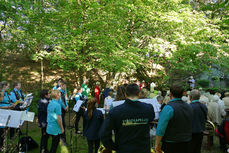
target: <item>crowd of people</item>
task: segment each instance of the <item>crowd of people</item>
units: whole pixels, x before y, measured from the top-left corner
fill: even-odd
[[[75,134],[82,134],[87,138],[88,146],[88,153],[97,153],[101,142],[108,152],[113,150],[119,153],[151,153],[151,143],[152,137],[151,133],[152,129],[156,129],[155,138],[154,149],[156,153],[200,153],[203,139],[203,133],[205,130],[205,124],[208,119],[217,127],[216,133],[219,136],[220,146],[223,152],[226,152],[229,139],[229,92],[220,93],[216,92],[199,90],[195,89],[193,80],[190,86],[191,90],[186,92],[181,84],[174,83],[164,96],[161,91],[156,92],[154,89],[156,85],[153,82],[148,86],[144,80],[140,83],[136,82],[129,84],[124,84],[111,89],[109,85],[102,91],[98,82],[91,96],[91,91],[88,86],[88,80],[85,79],[82,85],[75,88],[72,95],[68,97],[66,83],[60,78],[55,86],[50,90],[45,89],[40,92],[41,99],[38,103],[38,120],[42,135],[40,145],[40,153],[56,153],[60,140],[62,145],[67,146],[65,128],[65,113],[69,111],[68,100],[72,99],[76,104],[80,101],[84,101],[76,113],[75,124]],[[13,85],[13,89],[9,94],[9,83],[1,81],[0,104],[0,109],[7,109],[20,110],[19,107],[23,102],[25,95],[21,90],[21,84],[16,81]],[[0,147],[2,147],[4,127],[0,128]],[[52,142],[51,149],[48,150],[48,138],[52,136]],[[82,117],[83,121],[83,131],[80,131],[79,122]],[[103,107],[105,113],[99,109],[97,109],[98,105]],[[12,129],[10,133],[13,136],[15,129]],[[149,103],[147,103],[142,99],[148,99]],[[213,145],[213,137],[211,137],[211,142]],[[150,90],[146,89],[150,87]]]

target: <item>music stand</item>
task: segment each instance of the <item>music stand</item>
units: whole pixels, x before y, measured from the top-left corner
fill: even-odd
[[[29,126],[28,122],[33,122],[35,114],[36,113],[28,112],[29,110],[29,106],[31,105],[33,98],[32,93],[29,94],[25,97],[24,102],[20,108],[22,110],[26,110],[22,112],[23,114],[21,115],[23,115],[21,119],[22,122],[27,121],[26,124],[26,138],[28,138],[28,130]],[[28,153],[28,139],[26,139],[26,153]]]

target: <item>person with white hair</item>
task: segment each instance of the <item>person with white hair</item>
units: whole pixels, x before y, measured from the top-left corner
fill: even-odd
[[[199,100],[200,102],[201,103],[207,105],[208,105],[209,101],[209,99],[203,94],[205,93],[202,93]]]
[[[225,107],[224,101],[221,100],[220,97],[221,99],[221,94],[217,92],[215,95],[217,95],[219,98],[218,102],[220,106],[221,117],[223,121],[223,117],[226,116]],[[221,124],[221,123],[220,122],[220,124]]]
[[[191,102],[190,104],[193,110],[192,128],[192,133],[191,148],[190,153],[201,153],[201,148],[203,137],[203,132],[205,129],[205,124],[207,117],[207,113],[208,111],[206,105],[200,103],[199,100],[200,96],[200,92],[197,90],[195,89],[190,92],[190,96],[189,97]]]
[[[225,109],[229,111],[229,92],[227,92],[226,91],[225,96],[222,100],[223,100],[225,105]]]
[[[220,106],[218,102],[219,101],[219,97],[216,95],[214,95],[213,98],[213,100],[209,103],[207,107],[208,107],[208,117],[214,124],[219,125],[220,125],[221,121],[221,111]]]

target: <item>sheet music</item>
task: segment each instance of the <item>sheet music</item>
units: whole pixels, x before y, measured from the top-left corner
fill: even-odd
[[[73,110],[76,112],[78,112],[83,102],[82,100],[78,100],[74,106]]]
[[[105,115],[105,109],[103,108],[96,108],[96,109],[101,111],[103,115],[104,113]]]
[[[103,108],[96,108],[96,109],[101,111],[104,116],[105,113],[105,109]],[[85,110],[86,113],[87,109],[87,107]]]
[[[10,115],[8,114],[0,114],[0,126],[6,126],[7,124],[8,119]]]
[[[17,111],[9,110],[0,109],[0,114],[9,115],[11,116],[8,124],[7,127],[16,128],[18,128],[20,124],[22,112],[21,111]]]
[[[22,121],[26,121],[33,122],[35,114],[34,112],[29,112],[23,111],[22,114],[21,119]]]
[[[120,100],[122,101],[113,101],[112,103],[113,107],[119,106],[119,105],[123,104],[125,100]]]
[[[30,106],[32,102],[33,96],[29,96],[31,97],[26,97],[23,104],[21,104],[23,105],[19,107],[22,109],[23,109]]]
[[[138,101],[145,103],[150,104],[153,106],[155,114],[155,119],[158,119],[161,105],[158,103],[156,98],[152,98],[154,99],[139,99]],[[124,100],[120,101],[113,101],[112,103],[113,107],[119,106],[120,105],[124,103]]]

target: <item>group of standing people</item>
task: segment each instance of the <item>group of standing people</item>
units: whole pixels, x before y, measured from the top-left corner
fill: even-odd
[[[206,120],[210,118],[209,112],[210,108],[207,104],[203,102],[203,91],[201,90],[194,89],[186,93],[181,85],[177,84],[171,86],[165,97],[163,97],[161,92],[159,92],[155,95],[159,105],[161,107],[159,112],[155,112],[156,109],[152,105],[141,102],[141,98],[147,98],[147,93],[145,88],[146,84],[139,85],[135,84],[126,84],[117,87],[117,90],[113,90],[107,87],[102,93],[107,96],[104,99],[104,107],[106,114],[104,115],[100,110],[96,109],[100,101],[99,97],[101,94],[98,85],[95,89],[95,94],[93,98],[88,99],[88,95],[90,91],[87,85],[87,79],[81,86],[76,88],[71,96],[76,103],[80,100],[84,101],[80,109],[76,114],[75,127],[76,134],[84,133],[82,134],[87,138],[88,146],[88,152],[90,153],[98,151],[101,141],[108,150],[114,150],[118,153],[125,153],[129,152],[134,153],[147,153],[151,151],[150,138],[150,129],[155,126],[155,120],[158,121],[156,131],[155,149],[156,153],[160,153],[163,151],[165,153],[200,153],[205,127]],[[44,102],[47,106],[47,119],[42,129],[48,135],[53,135],[53,144],[51,148],[56,147],[62,134],[66,141],[65,131],[63,111],[64,112],[68,111],[66,84],[61,80],[52,92],[52,101],[47,104],[48,99]],[[123,100],[125,100],[123,104],[113,108],[113,102]],[[83,132],[80,131],[78,126],[80,118],[83,118]],[[55,122],[55,126],[59,126],[59,130],[48,130],[53,128],[52,122]],[[43,133],[41,143],[47,143],[42,139],[46,139]],[[47,147],[45,144],[40,146],[46,151]],[[115,141],[112,138],[114,133]],[[64,144],[64,138],[61,143]],[[46,98],[49,99],[48,93]],[[62,124],[60,124],[60,119],[61,118]],[[42,128],[42,123],[39,124]],[[46,114],[41,112],[40,114]]]
[[[104,99],[104,108],[106,113],[104,115],[97,107],[101,99],[99,99],[101,94],[98,84],[95,89],[93,98],[89,98],[89,94],[90,90],[87,85],[88,81],[86,79],[83,84],[75,89],[71,98],[77,103],[79,100],[84,101],[76,115],[75,128],[76,135],[82,133],[87,139],[89,153],[97,152],[101,141],[108,151],[114,150],[118,153],[147,153],[151,152],[150,135],[150,129],[156,125],[156,132],[155,149],[156,153],[191,153],[200,153],[206,119],[210,119],[218,128],[217,133],[219,134],[221,147],[225,151],[228,137],[224,127],[229,126],[228,114],[226,113],[229,107],[229,93],[225,92],[225,96],[221,101],[219,93],[212,94],[195,89],[185,92],[183,87],[179,84],[173,84],[165,97],[159,92],[155,96],[158,103],[157,105],[146,104],[140,100],[148,97],[145,81],[140,84],[127,84],[119,86],[114,91],[108,87],[103,91]],[[57,85],[51,90],[42,90],[40,94],[41,99],[38,104],[38,118],[42,135],[40,149],[42,153],[56,153],[59,142],[61,141],[62,145],[67,146],[65,130],[65,115],[69,108],[68,103],[69,97],[67,94],[67,86],[63,79],[59,79]],[[13,89],[9,93],[9,83],[5,82],[1,82],[0,105],[0,109],[11,109],[18,110],[26,95],[21,90],[21,84],[16,81],[13,85]],[[0,127],[0,145],[2,146],[4,127]],[[83,117],[83,133],[79,129],[79,120]],[[48,138],[52,136],[52,142],[51,149],[48,150]],[[117,101],[124,101],[124,103],[115,107],[113,105]],[[155,107],[159,107],[159,111]],[[115,138],[113,141],[113,134]]]

